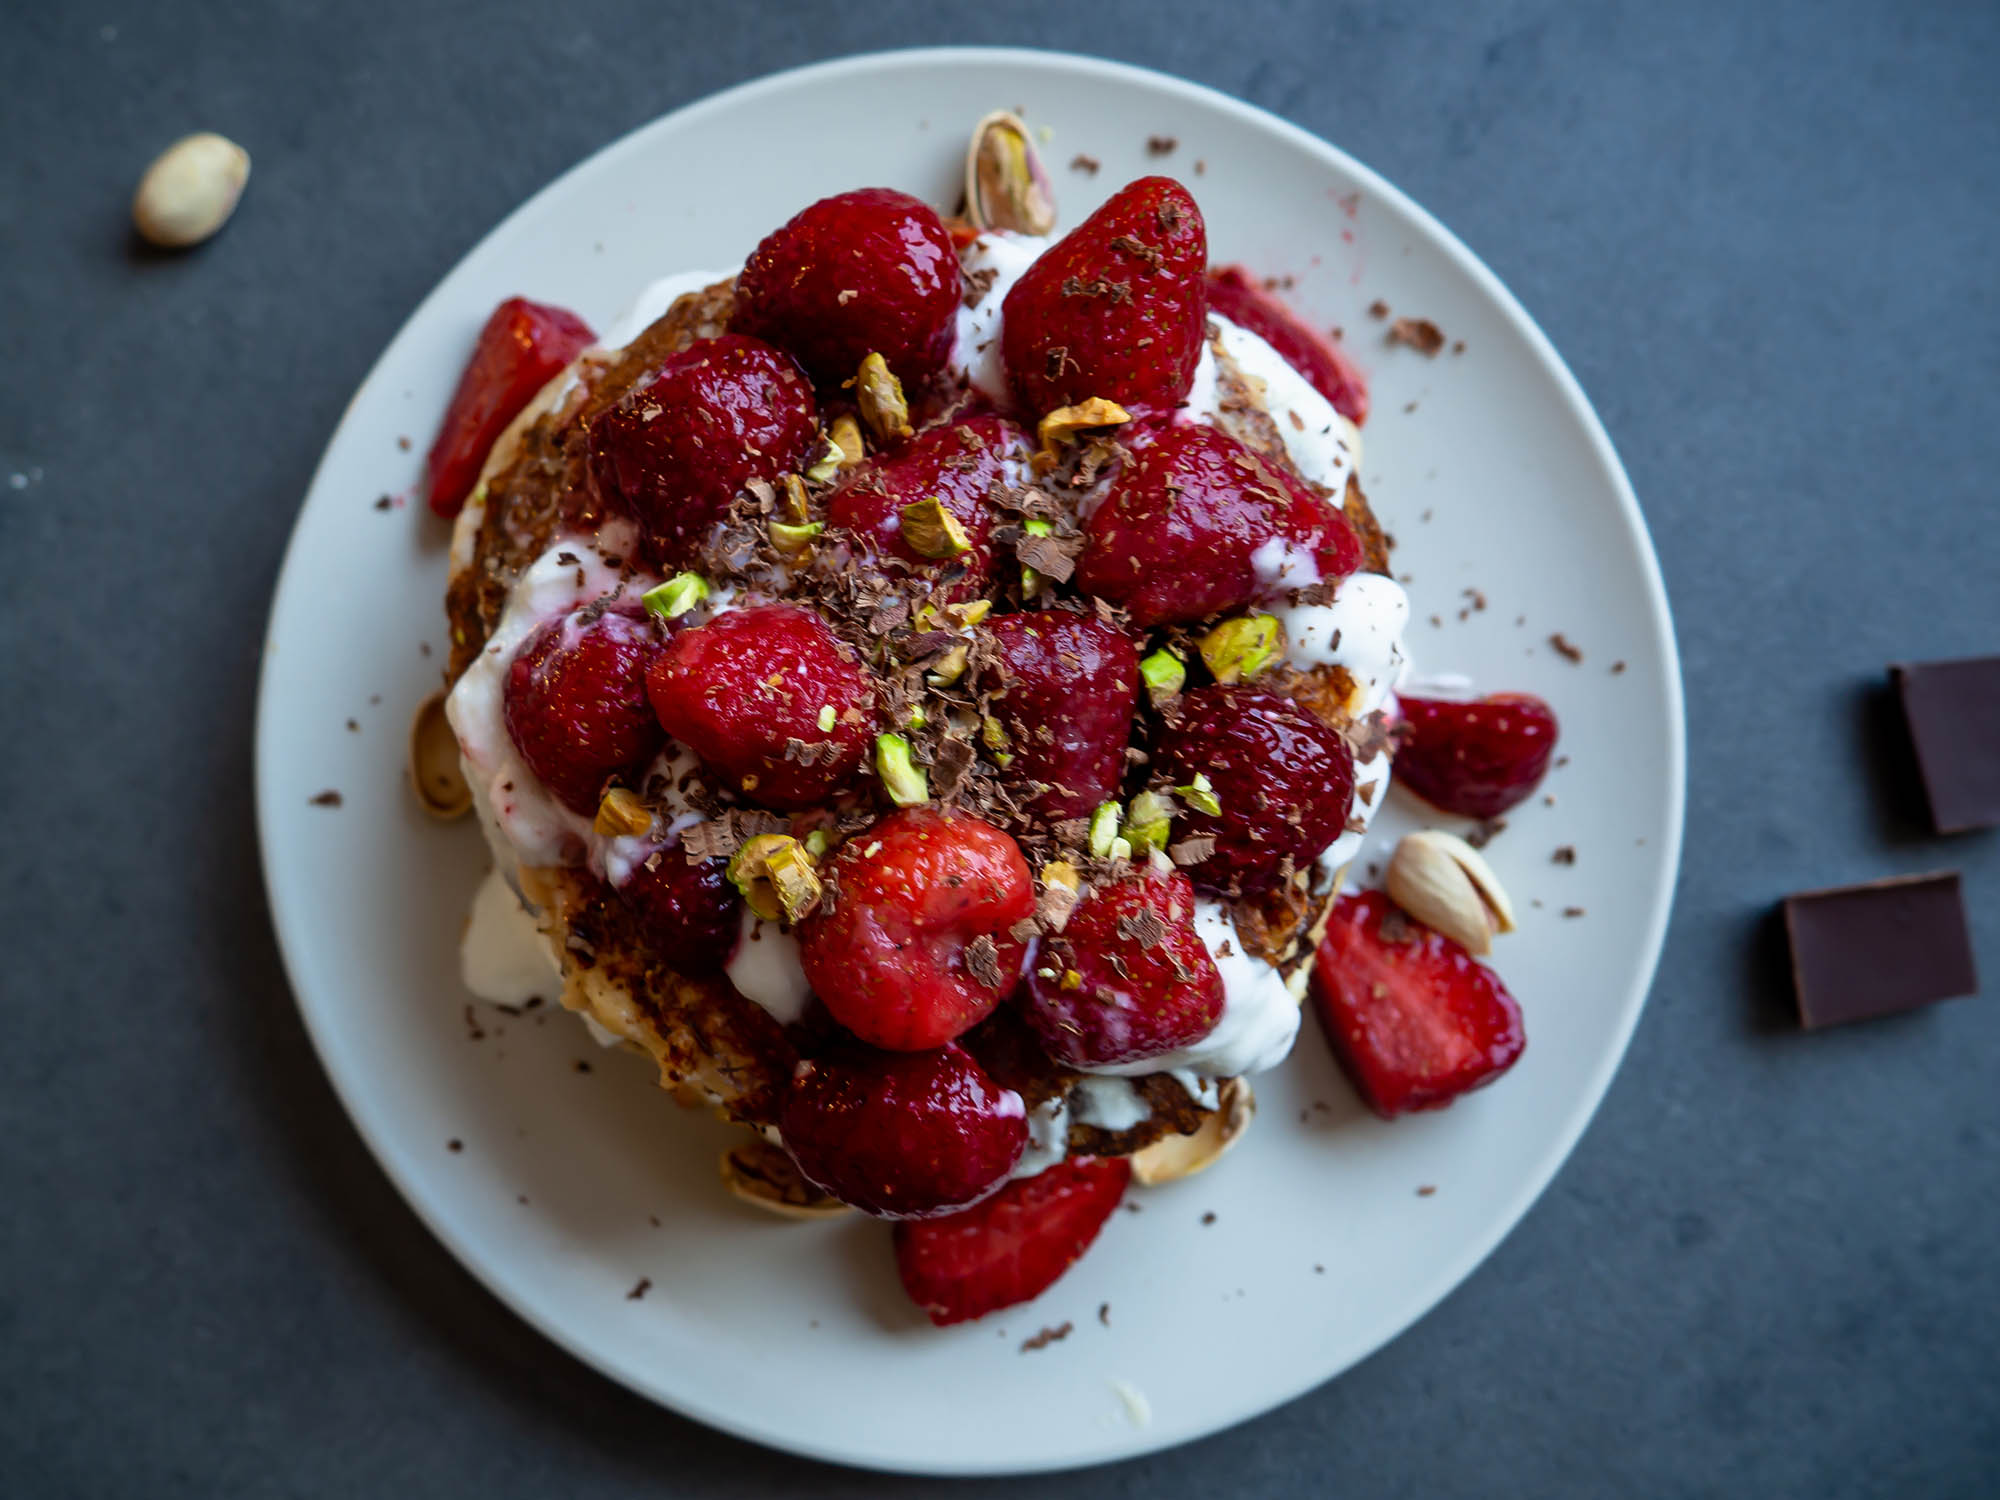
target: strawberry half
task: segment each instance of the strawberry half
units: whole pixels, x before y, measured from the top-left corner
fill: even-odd
[[[1191,387],[1206,328],[1206,237],[1202,217],[1187,189],[1168,177],[1152,176],[1130,183],[1038,259],[1008,292],[1003,307],[1002,356],[1020,406],[1036,416],[1095,397],[1115,402],[1137,416],[1165,414],[1183,403]]]
[[[1207,278],[1209,310],[1262,337],[1283,359],[1321,393],[1341,414],[1358,424],[1365,422],[1370,407],[1364,375],[1332,341],[1303,323],[1282,302],[1262,290],[1241,266],[1210,269]]]
[[[1017,1180],[975,1207],[943,1217],[896,1224],[894,1238],[899,1275],[908,1294],[937,1327],[975,1319],[995,1310],[1031,1300],[1052,1285],[1087,1250],[1121,1200],[1131,1173],[1126,1158],[1079,1158],[1061,1162],[1032,1177]]]
[[[497,306],[481,331],[427,457],[428,499],[431,509],[442,518],[455,517],[472,490],[492,444],[537,392],[596,338],[588,324],[565,309],[513,297]]]
[[[1495,1080],[1515,1063],[1526,1044],[1520,1008],[1493,971],[1477,962],[1460,944],[1411,920],[1380,891],[1345,894],[1339,899],[1315,961],[1311,990],[1334,1054],[1369,1107],[1381,1117],[1443,1107],[1461,1095]]]

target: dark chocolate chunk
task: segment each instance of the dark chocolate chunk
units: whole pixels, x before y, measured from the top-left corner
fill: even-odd
[[[1977,992],[1977,980],[1958,873],[1942,872],[1797,894],[1783,901],[1800,1020],[1808,1029],[1870,1019]]]
[[[1935,828],[1944,834],[2000,825],[2000,656],[1960,660],[1896,665],[1889,669],[1903,708]]]

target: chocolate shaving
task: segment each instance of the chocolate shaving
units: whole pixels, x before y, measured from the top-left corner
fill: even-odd
[[[956,737],[947,737],[940,742],[935,752],[931,769],[930,782],[934,795],[941,799],[953,796],[959,789],[967,773],[977,760],[976,751],[970,742]]]
[[[1149,950],[1160,945],[1166,938],[1168,929],[1160,916],[1150,908],[1143,908],[1136,913],[1121,916],[1116,925],[1120,935],[1133,941],[1143,950]]]
[[[1434,357],[1442,348],[1447,340],[1435,324],[1426,319],[1397,318],[1391,325],[1386,336],[1388,344],[1408,346],[1427,357]]]
[[[1075,554],[1081,550],[1082,539],[1051,536],[1024,536],[1016,547],[1016,555],[1022,563],[1057,583],[1068,581],[1075,569]]]
[[[328,789],[312,796],[309,800],[310,805],[336,808],[341,806],[343,801],[342,794],[336,790]]]
[[[1048,883],[1043,885],[1037,899],[1036,918],[1039,926],[1050,932],[1061,933],[1080,897],[1078,892],[1060,884]]]
[[[1557,847],[1551,857],[1553,863],[1566,866],[1572,866],[1576,863],[1577,855],[1575,848],[1569,844]]]
[[[1169,845],[1167,851],[1169,856],[1177,866],[1189,866],[1198,864],[1212,856],[1217,842],[1213,836],[1203,835],[1182,840]]]
[[[1066,1321],[1059,1325],[1045,1327],[1021,1344],[1021,1353],[1040,1350],[1069,1336],[1074,1327],[1073,1322]]]
[[[1549,636],[1548,645],[1572,664],[1581,663],[1585,654],[1565,637],[1564,633],[1558,632]]]
[[[965,963],[968,971],[985,989],[1000,990],[1003,980],[996,944],[991,934],[981,933],[975,937],[965,950]]]

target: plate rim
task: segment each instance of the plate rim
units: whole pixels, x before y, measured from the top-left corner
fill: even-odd
[[[1254,1419],[1344,1375],[1406,1332],[1466,1281],[1530,1211],[1573,1153],[1624,1060],[1657,974],[1679,878],[1685,830],[1686,707],[1677,637],[1658,555],[1635,491],[1602,421],[1567,362],[1513,292],[1454,232],[1401,189],[1344,150],[1287,119],[1203,84],[1150,68],[1065,51],[993,46],[934,46],[874,50],[815,62],[746,80],[641,122],[556,174],[458,256],[392,334],[346,403],[315,466],[286,542],[262,636],[253,732],[253,794],[266,902],[289,988],[322,1069],[349,1120],[406,1204],[452,1257],[515,1316],[592,1370],[678,1415],[761,1446],[865,1470],[934,1476],[1035,1474],[1087,1468],[1169,1450]],[[996,1465],[913,1460],[793,1437],[683,1393],[669,1394],[635,1367],[572,1336],[428,1203],[410,1161],[387,1126],[360,1106],[330,1057],[333,1043],[300,981],[300,903],[291,899],[274,856],[277,807],[271,739],[276,626],[282,602],[305,566],[300,545],[307,507],[355,416],[361,393],[381,377],[402,341],[442,297],[446,283],[574,176],[605,170],[652,131],[751,103],[761,96],[846,75],[926,65],[1023,67],[1135,85],[1234,116],[1352,176],[1370,196],[1406,216],[1482,291],[1547,369],[1610,482],[1619,511],[1637,546],[1647,613],[1660,653],[1668,722],[1665,875],[1644,919],[1641,955],[1614,1037],[1577,1094],[1552,1146],[1483,1234],[1473,1236],[1414,1297],[1410,1314],[1335,1370],[1210,1412],[1162,1441],[1147,1427],[1100,1453]]]

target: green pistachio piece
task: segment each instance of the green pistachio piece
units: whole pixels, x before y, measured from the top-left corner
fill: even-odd
[[[843,413],[834,419],[829,429],[829,440],[839,451],[837,466],[843,471],[857,466],[865,456],[864,443],[859,424],[852,415]]]
[[[781,522],[773,522],[767,527],[771,543],[779,552],[795,559],[809,551],[814,540],[824,529],[824,523],[818,522],[797,525]]]
[[[936,496],[901,507],[899,514],[901,532],[904,539],[921,557],[940,559],[961,555],[971,549],[972,543],[962,523]]]
[[[907,404],[901,384],[879,352],[871,352],[861,362],[854,382],[857,402],[863,419],[880,440],[913,436]]]
[[[1175,787],[1174,793],[1195,810],[1213,816],[1219,816],[1222,810],[1220,801],[1205,773],[1197,772],[1191,785]]]
[[[1175,810],[1170,799],[1160,793],[1145,791],[1132,798],[1120,831],[1133,849],[1141,852],[1165,848],[1170,837],[1170,826]]]
[[[1157,705],[1180,694],[1185,685],[1187,673],[1185,663],[1171,651],[1161,648],[1141,660],[1140,669],[1150,700]]]
[[[1276,662],[1282,653],[1282,629],[1276,616],[1252,615],[1223,621],[1203,636],[1199,645],[1200,652],[1216,682],[1227,684],[1248,680]]]
[[[926,775],[914,762],[909,741],[898,734],[880,734],[876,740],[876,763],[878,775],[890,797],[899,806],[913,806],[927,801],[929,796]]]
[[[822,706],[817,717],[817,726],[822,733],[830,732],[834,727],[838,717],[836,711],[831,704]]]
[[[686,613],[709,596],[709,585],[700,575],[690,572],[682,572],[642,595],[641,603],[647,611],[661,619],[674,619]]]
[[[1121,819],[1119,805],[1115,802],[1107,802],[1100,805],[1092,814],[1088,834],[1088,848],[1092,855],[1101,858],[1111,857],[1116,843],[1120,842],[1118,834]]]
[[[839,442],[829,435],[820,455],[804,472],[804,477],[816,484],[827,484],[839,473],[844,464],[845,452]]]
[[[926,681],[933,687],[949,686],[963,676],[969,660],[969,645],[962,643],[951,647],[937,662],[927,674]]]
[[[797,839],[787,835],[763,834],[746,841],[726,865],[726,877],[735,885],[752,911],[764,920],[775,921],[790,917],[795,904],[801,916],[818,898],[819,881],[812,868],[813,860]]]

